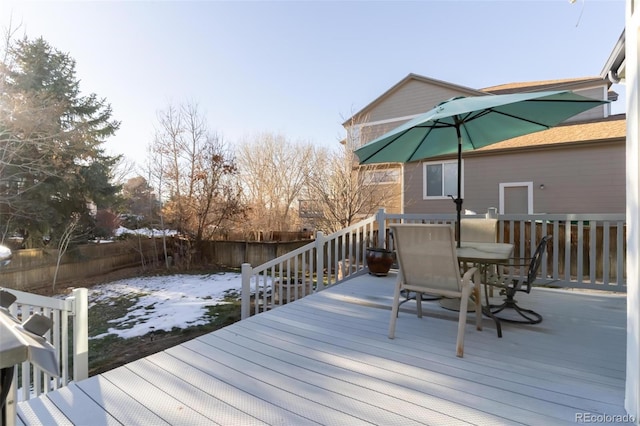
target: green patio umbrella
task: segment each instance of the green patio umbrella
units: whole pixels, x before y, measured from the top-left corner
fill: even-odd
[[[355,153],[362,164],[385,163],[397,162],[404,163],[458,152],[458,178],[455,202],[457,213],[456,231],[458,236],[458,247],[460,243],[460,219],[463,200],[460,196],[461,188],[461,156],[463,151],[474,150],[498,142],[519,136],[551,128],[571,117],[608,101],[588,98],[569,91],[554,91],[500,95],[491,95],[472,97],[456,97],[441,103],[434,108],[357,149]]]

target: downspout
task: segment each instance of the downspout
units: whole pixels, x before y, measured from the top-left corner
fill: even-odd
[[[610,82],[614,84],[619,84],[621,81],[621,79],[616,71],[612,70],[609,70],[607,75]]]

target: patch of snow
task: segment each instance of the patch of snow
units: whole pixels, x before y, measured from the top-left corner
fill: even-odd
[[[126,279],[92,287],[88,290],[89,309],[97,304],[114,304],[116,299],[123,297],[138,299],[124,317],[109,321],[114,325],[105,333],[90,338],[96,339],[111,335],[127,338],[141,336],[153,331],[163,330],[168,332],[174,328],[185,328],[208,323],[207,307],[225,303],[223,299],[228,291],[241,292],[241,273],[219,273],[206,275],[177,275]]]
[[[163,230],[144,228],[133,230],[126,228],[121,226],[114,231],[114,236],[118,237],[125,234],[138,235],[149,237],[160,237],[164,234],[166,236],[172,236],[177,235],[177,231],[173,230]]]

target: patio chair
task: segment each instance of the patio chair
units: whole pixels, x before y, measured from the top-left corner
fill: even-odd
[[[461,229],[461,241],[472,242],[497,242],[497,229],[498,219],[470,218],[465,219],[461,219],[460,225]]]
[[[436,294],[447,297],[459,297],[461,301],[461,308],[458,315],[458,327],[456,347],[456,355],[462,358],[464,346],[464,331],[466,323],[468,299],[475,287],[471,279],[477,268],[471,268],[461,277],[453,228],[446,224],[396,224],[390,226],[395,239],[399,269],[394,295],[389,330],[389,338],[394,339],[400,299],[400,293],[404,290],[414,292],[419,295],[423,293]],[[476,328],[481,331],[482,314],[479,302],[476,306]],[[416,297],[417,311],[418,318],[422,318],[421,297]]]
[[[503,321],[532,324],[539,324],[543,319],[541,315],[532,310],[520,307],[515,299],[516,292],[530,293],[532,286],[535,281],[545,253],[548,243],[553,237],[548,235],[543,237],[537,247],[533,256],[529,259],[524,258],[514,259],[509,264],[498,265],[500,274],[491,276],[485,281],[488,286],[501,288],[500,294],[505,296],[502,304],[498,305],[490,305],[489,298],[486,285],[485,288],[485,298],[486,300],[485,313],[494,316]],[[512,309],[518,316],[505,317],[496,315],[507,309]],[[520,272],[521,268],[526,268],[526,276],[516,276],[512,272]]]
[[[461,220],[460,224],[461,242],[486,242],[493,243],[497,242],[497,238],[498,220],[489,218],[467,218]],[[485,279],[488,273],[487,269],[487,265],[483,265],[481,273]],[[468,269],[468,265],[462,265],[464,270]]]

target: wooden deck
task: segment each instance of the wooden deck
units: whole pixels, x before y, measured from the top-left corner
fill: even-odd
[[[466,331],[464,359],[455,357],[457,313],[441,308],[437,302],[425,302],[427,312],[421,320],[414,315],[414,301],[403,304],[394,341],[387,338],[394,274],[384,278],[363,275],[320,293],[257,316],[30,401],[18,404],[18,424],[135,425],[259,424],[290,425],[319,424],[344,425],[476,424],[481,425],[516,424],[546,425],[573,424],[582,413],[624,415],[626,296],[535,288],[530,295],[519,296],[520,303],[539,311],[544,317],[542,324],[525,326],[503,323],[504,338],[498,340],[492,320],[484,319],[485,330],[477,332],[469,320]]]

